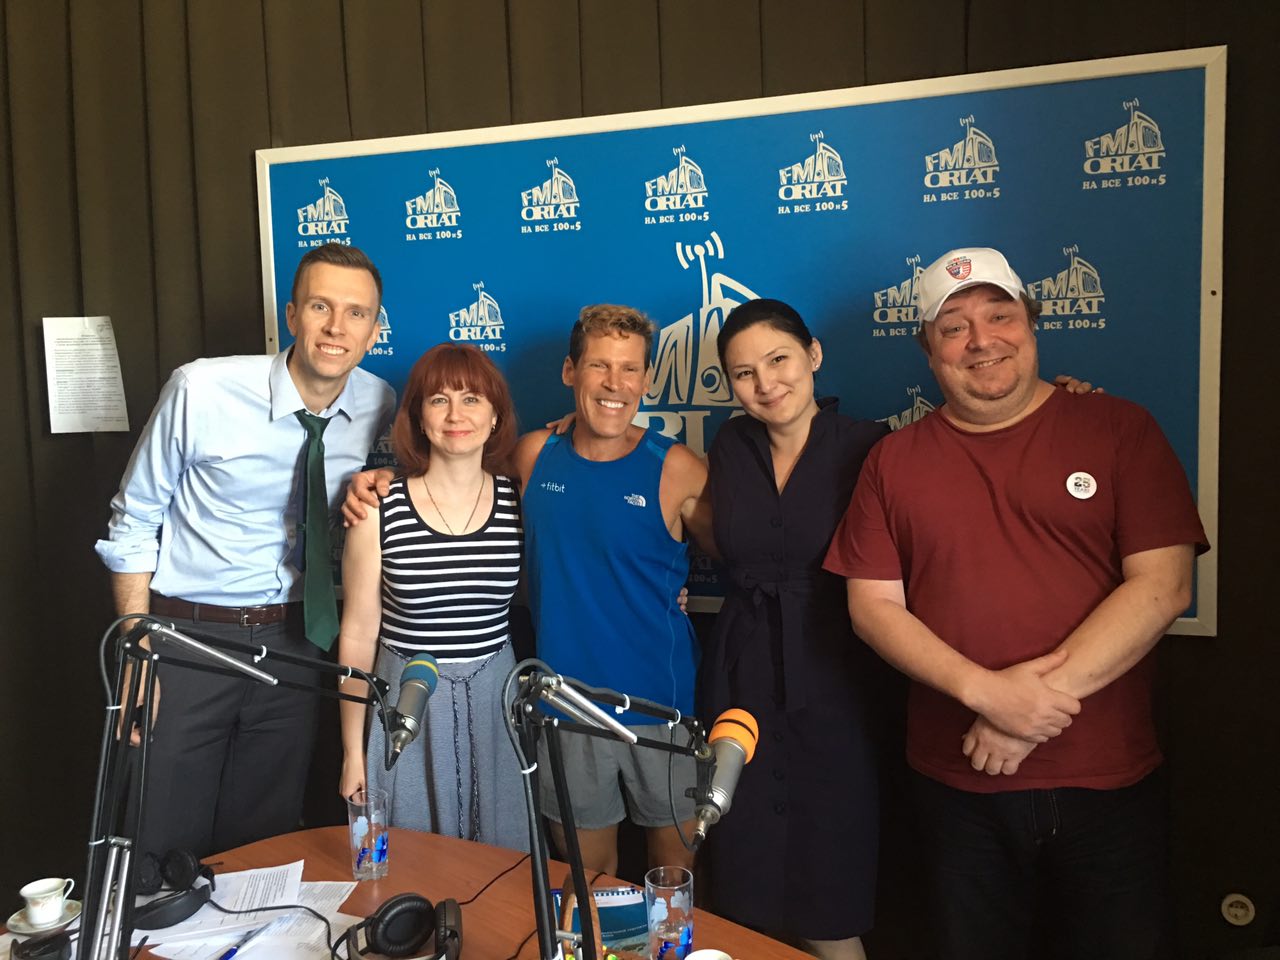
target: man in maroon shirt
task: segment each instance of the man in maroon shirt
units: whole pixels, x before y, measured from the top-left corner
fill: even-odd
[[[1152,417],[1133,403],[1100,394],[1070,395],[1039,378],[1035,320],[1040,310],[1002,254],[988,248],[953,250],[928,267],[919,281],[922,344],[946,402],[935,414],[884,439],[870,454],[826,560],[826,568],[847,577],[850,614],[857,633],[912,680],[906,748],[917,786],[922,825],[935,858],[933,877],[942,957],[1027,958],[1033,929],[1047,931],[1061,956],[1134,960],[1154,955],[1163,928],[1164,801],[1157,770],[1162,760],[1151,719],[1152,647],[1190,603],[1194,555],[1208,548],[1184,472]]]

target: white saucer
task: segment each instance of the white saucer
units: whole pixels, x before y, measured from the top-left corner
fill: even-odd
[[[68,899],[65,903],[62,915],[53,922],[37,926],[31,924],[27,921],[25,908],[17,911],[8,918],[6,925],[10,932],[21,935],[26,936],[55,931],[67,926],[80,915],[82,907],[80,900]]]

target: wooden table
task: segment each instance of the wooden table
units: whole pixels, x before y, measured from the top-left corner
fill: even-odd
[[[434,902],[450,897],[462,901],[471,898],[490,880],[519,860],[521,855],[507,849],[416,831],[392,829],[389,848],[390,872],[385,879],[361,882],[341,909],[346,913],[365,917],[392,895],[414,891]],[[523,938],[530,937],[518,955],[521,960],[537,960],[538,948],[533,914],[530,869],[528,860],[496,882],[473,903],[463,907],[463,960],[502,960],[513,955]],[[264,840],[209,858],[218,873],[279,865],[304,859],[303,880],[308,881],[351,879],[351,867],[344,825],[298,832]],[[695,946],[719,948],[743,960],[806,960],[808,955],[702,910],[695,910]],[[549,873],[553,887],[561,884],[568,866],[551,860]],[[597,881],[597,886],[622,883],[606,876]]]

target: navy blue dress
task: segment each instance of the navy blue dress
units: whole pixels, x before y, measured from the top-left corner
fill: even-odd
[[[699,682],[701,715],[709,721],[729,706],[745,708],[758,719],[761,741],[736,790],[732,808],[707,838],[714,912],[755,928],[813,939],[842,939],[866,933],[873,920],[878,840],[878,756],[873,728],[875,687],[888,668],[851,632],[844,579],[821,570],[827,547],[846,508],[867,452],[889,431],[883,424],[840,416],[835,399],[825,399],[813,421],[808,442],[781,495],[777,492],[766,428],[749,416],[734,417],[719,430],[709,454],[715,537],[728,573],[727,594],[707,649]]]

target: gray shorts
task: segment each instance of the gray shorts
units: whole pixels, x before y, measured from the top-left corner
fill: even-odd
[[[672,826],[672,794],[676,819],[683,823],[692,819],[695,807],[693,800],[685,796],[685,790],[696,785],[696,766],[693,758],[588,735],[562,732],[560,738],[574,819],[578,829],[601,829],[628,819],[644,828]],[[545,736],[538,743],[540,805],[543,815],[557,822],[561,820],[548,757]],[[643,739],[670,740],[671,730],[663,723],[627,727]],[[690,738],[686,728],[675,727],[676,742],[685,746]]]

